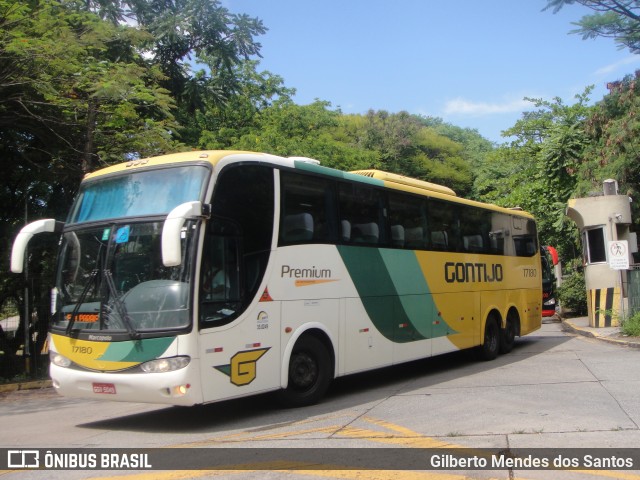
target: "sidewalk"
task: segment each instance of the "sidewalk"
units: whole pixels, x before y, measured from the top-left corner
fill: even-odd
[[[48,388],[52,386],[51,380],[26,380],[13,383],[0,384],[0,394],[18,391],[21,390],[34,390],[39,389]]]
[[[589,322],[588,317],[579,317],[575,318],[570,318],[561,320],[562,326],[564,330],[570,332],[616,344],[629,346],[630,347],[640,348],[640,337],[632,337],[623,335],[620,331],[620,327],[602,327],[598,328],[589,326]]]

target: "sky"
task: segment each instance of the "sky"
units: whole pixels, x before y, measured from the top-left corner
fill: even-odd
[[[612,39],[583,40],[580,35],[569,33],[581,17],[592,11],[579,5],[567,6],[554,15],[551,10],[543,11],[547,0],[223,0],[223,5],[233,13],[244,14],[261,19],[269,31],[255,39],[262,45],[259,69],[283,76],[285,86],[296,89],[295,102],[304,106],[317,99],[329,102],[344,113],[365,113],[371,109],[438,117],[456,126],[475,129],[484,137],[499,144],[507,141],[500,133],[513,126],[525,111],[535,108],[523,98],[561,99],[571,105],[586,86],[593,85],[592,104],[607,94],[606,85],[640,68],[640,56],[618,48]]]

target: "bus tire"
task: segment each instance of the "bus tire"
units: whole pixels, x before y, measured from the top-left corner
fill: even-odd
[[[508,353],[512,351],[515,342],[516,332],[516,319],[514,315],[510,312],[507,316],[505,328],[501,329],[500,342],[500,353]]]
[[[500,329],[496,320],[493,316],[488,317],[485,325],[484,338],[483,344],[478,349],[479,358],[486,361],[493,360],[498,356],[500,349],[500,339],[501,341]]]
[[[296,343],[292,351],[289,362],[288,387],[278,392],[280,403],[287,407],[299,407],[311,405],[317,403],[326,392],[332,380],[331,357],[324,344],[316,337],[309,335],[303,335]]]

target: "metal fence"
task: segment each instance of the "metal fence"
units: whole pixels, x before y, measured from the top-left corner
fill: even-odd
[[[640,265],[636,264],[631,269],[627,271],[627,284],[628,302],[629,316],[633,315],[636,313],[640,312]]]

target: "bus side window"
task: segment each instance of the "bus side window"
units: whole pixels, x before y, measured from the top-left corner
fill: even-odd
[[[430,228],[430,249],[441,251],[459,251],[460,246],[459,241],[460,228],[459,209],[457,205],[431,199],[428,205],[428,216]]]
[[[428,229],[427,224],[426,212],[424,199],[416,196],[394,192],[390,192],[388,196],[389,206],[389,223],[391,226],[391,246],[396,248],[417,249],[425,249],[426,245],[425,238]]]
[[[382,192],[367,185],[339,183],[339,209],[341,222],[341,238],[346,243],[364,245],[378,246],[387,244],[387,239],[384,196]]]
[[[281,185],[281,206],[279,240],[280,246],[310,243],[334,243],[337,237],[334,217],[331,213],[334,205],[334,182],[318,177],[285,171],[280,171]]]
[[[530,257],[534,255],[538,252],[537,237],[537,233],[535,223],[531,220],[517,217],[513,217],[513,238],[516,256]]]
[[[489,238],[489,232],[491,229],[491,213],[474,207],[465,206],[460,208],[460,226],[462,238],[462,251],[470,253],[491,253],[491,242]]]

